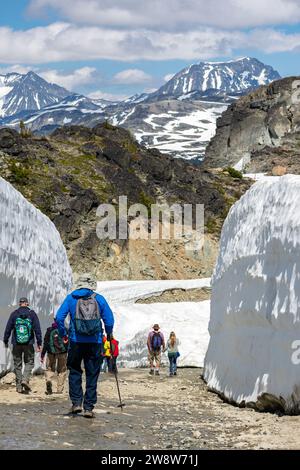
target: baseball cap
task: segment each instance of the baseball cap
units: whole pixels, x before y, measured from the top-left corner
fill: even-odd
[[[29,303],[28,299],[25,297],[21,297],[19,301],[19,303]]]

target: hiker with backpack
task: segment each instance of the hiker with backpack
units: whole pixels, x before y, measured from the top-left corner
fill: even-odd
[[[67,359],[68,337],[61,338],[56,321],[54,321],[50,327],[46,329],[41,357],[41,362],[42,364],[47,353],[45,377],[46,381],[46,394],[50,396],[53,392],[53,381],[57,372],[57,393],[59,394],[63,393],[67,372]]]
[[[180,343],[174,332],[172,331],[169,338],[167,342],[167,350],[170,367],[169,365],[169,375],[172,376],[176,376],[177,374],[177,360],[180,355],[179,350],[178,352],[178,347]]]
[[[115,339],[113,335],[111,336],[110,347],[110,352],[109,371],[110,373],[114,373],[117,372],[117,358],[119,355],[119,342]]]
[[[114,324],[114,316],[107,302],[104,297],[94,292],[97,286],[97,283],[92,274],[87,273],[80,276],[76,282],[75,289],[72,293],[68,295],[60,307],[56,315],[56,320],[59,332],[62,337],[66,336],[65,320],[68,315],[70,319],[69,334],[69,345],[67,363],[67,367],[69,370],[69,393],[72,404],[71,413],[77,414],[82,412],[82,405],[84,412],[83,417],[90,418],[94,417],[93,409],[97,401],[97,383],[100,371],[101,363],[100,359],[102,348],[102,321],[103,321],[107,338],[110,341]],[[82,387],[82,372],[81,364],[83,360],[86,378],[86,389],[84,394]]]
[[[10,336],[13,347],[12,351],[14,364],[14,370],[16,377],[16,391],[19,393],[29,393],[31,390],[29,383],[32,370],[34,367],[34,356],[35,358],[34,348],[35,338],[37,343],[37,352],[41,352],[42,338],[40,323],[37,314],[29,308],[29,302],[27,298],[23,297],[19,299],[19,308],[13,312],[11,314],[7,323],[3,341],[6,348],[8,347]],[[24,373],[22,373],[23,365],[24,361]]]
[[[165,342],[163,333],[161,332],[158,324],[153,324],[153,330],[149,333],[147,341],[148,352],[148,356],[150,364],[150,375],[154,375],[159,375],[160,364],[161,360],[161,350],[165,351]]]
[[[109,364],[111,355],[110,346],[110,342],[108,341],[106,336],[104,334],[103,339],[102,346],[103,348],[101,354],[101,371],[105,373],[107,372],[109,368]]]

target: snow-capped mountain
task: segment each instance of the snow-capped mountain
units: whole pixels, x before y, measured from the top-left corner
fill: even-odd
[[[208,143],[215,133],[217,119],[231,102],[237,99],[240,95],[245,94],[260,86],[280,78],[279,74],[270,66],[264,64],[256,59],[247,57],[238,60],[220,63],[202,62],[183,69],[158,90],[152,93],[137,94],[121,102],[112,102],[92,99],[76,94],[72,95],[62,88],[49,84],[32,72],[23,76],[16,74],[10,74],[2,88],[2,109],[0,99],[0,125],[18,127],[21,118],[32,131],[47,134],[62,125],[83,125],[91,127],[102,121],[107,120],[114,125],[122,126],[132,131],[140,143],[150,147],[156,147],[161,151],[177,157],[202,160]],[[38,90],[44,90],[44,95]]]
[[[9,73],[5,75],[0,75],[0,117],[11,116],[23,111],[34,110],[38,110],[48,105],[56,103],[71,93],[56,84],[49,83],[34,72],[28,72],[27,74]]]
[[[18,128],[21,117],[24,121],[26,126],[33,131],[37,131],[41,133],[47,133],[52,131],[59,126],[82,124],[87,120],[87,116],[89,115],[93,116],[94,120],[105,120],[105,114],[103,110],[109,105],[93,100],[79,94],[73,94],[67,96],[59,102],[44,107],[40,110],[28,112],[24,116],[24,111],[20,113],[3,119],[1,123]]]
[[[188,96],[195,100],[196,96],[209,97],[221,95],[237,95],[244,94],[262,85],[266,85],[275,80],[280,78],[279,73],[269,66],[254,58],[245,57],[237,60],[226,62],[201,62],[190,66],[180,71],[156,92],[151,95],[151,99],[160,99],[169,96],[173,96],[183,100]]]

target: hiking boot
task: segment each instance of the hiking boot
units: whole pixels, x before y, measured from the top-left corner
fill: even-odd
[[[156,374],[157,376],[161,374],[160,373],[159,370],[156,370],[155,372],[155,376]]]
[[[53,391],[52,390],[52,383],[49,381],[47,381],[46,384],[46,390],[45,394],[48,395],[52,395]]]
[[[17,393],[23,393],[23,390],[22,385],[17,385],[16,388]]]
[[[177,372],[174,372],[175,377],[177,374]]]
[[[84,414],[82,415],[86,418],[90,418],[88,419],[95,418],[95,413],[91,410],[84,410]]]
[[[23,386],[24,393],[28,393],[27,394],[31,391],[31,389],[28,382],[23,381],[21,384],[22,388]]]
[[[152,368],[149,372],[150,375],[154,375],[154,371]]]
[[[81,405],[73,405],[71,409],[71,413],[74,414],[78,414],[82,412],[82,408]]]

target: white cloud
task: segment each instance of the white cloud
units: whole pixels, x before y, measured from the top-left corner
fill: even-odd
[[[47,70],[39,72],[39,75],[49,82],[57,84],[66,88],[74,91],[78,87],[95,82],[95,77],[96,69],[92,67],[81,67],[83,68],[76,69],[70,73],[63,74],[63,73],[55,69],[51,70]]]
[[[101,25],[107,27],[136,28],[163,29],[167,31],[175,31],[195,29],[201,25],[225,28],[240,28],[282,24],[294,24],[300,20],[300,9],[299,0],[209,0],[152,0],[113,0],[62,0],[30,0],[29,13],[36,15],[41,14],[48,7],[54,8],[62,17],[75,23]]]
[[[245,48],[261,50],[267,52],[284,52],[297,50],[300,46],[300,34],[287,34],[271,29],[258,29],[245,32],[235,30],[231,31],[208,28],[199,28],[194,31],[176,33],[159,31],[141,30],[128,31],[107,29],[93,26],[78,26],[65,23],[54,23],[47,26],[33,28],[23,31],[15,31],[7,27],[0,27],[0,63],[10,64],[39,64],[53,62],[90,60],[106,59],[123,61],[148,60],[164,60],[181,59],[190,61],[201,60],[223,56],[233,56],[235,49]],[[82,76],[76,78],[81,80]]]
[[[100,99],[101,99],[109,101],[122,101],[128,98],[128,95],[118,94],[108,93],[100,91],[95,91],[87,95],[90,98],[95,100]]]
[[[151,81],[152,77],[143,71],[139,69],[128,69],[120,72],[116,74],[113,78],[113,82],[116,84],[128,85],[139,84],[145,83]]]
[[[168,74],[163,77],[165,82],[167,82],[173,78],[175,74],[173,73],[169,73],[171,74]]]
[[[15,64],[13,65],[4,67],[0,67],[0,74],[15,73],[23,74],[27,74],[28,72],[33,71],[37,72],[37,68],[35,67],[23,65]]]

